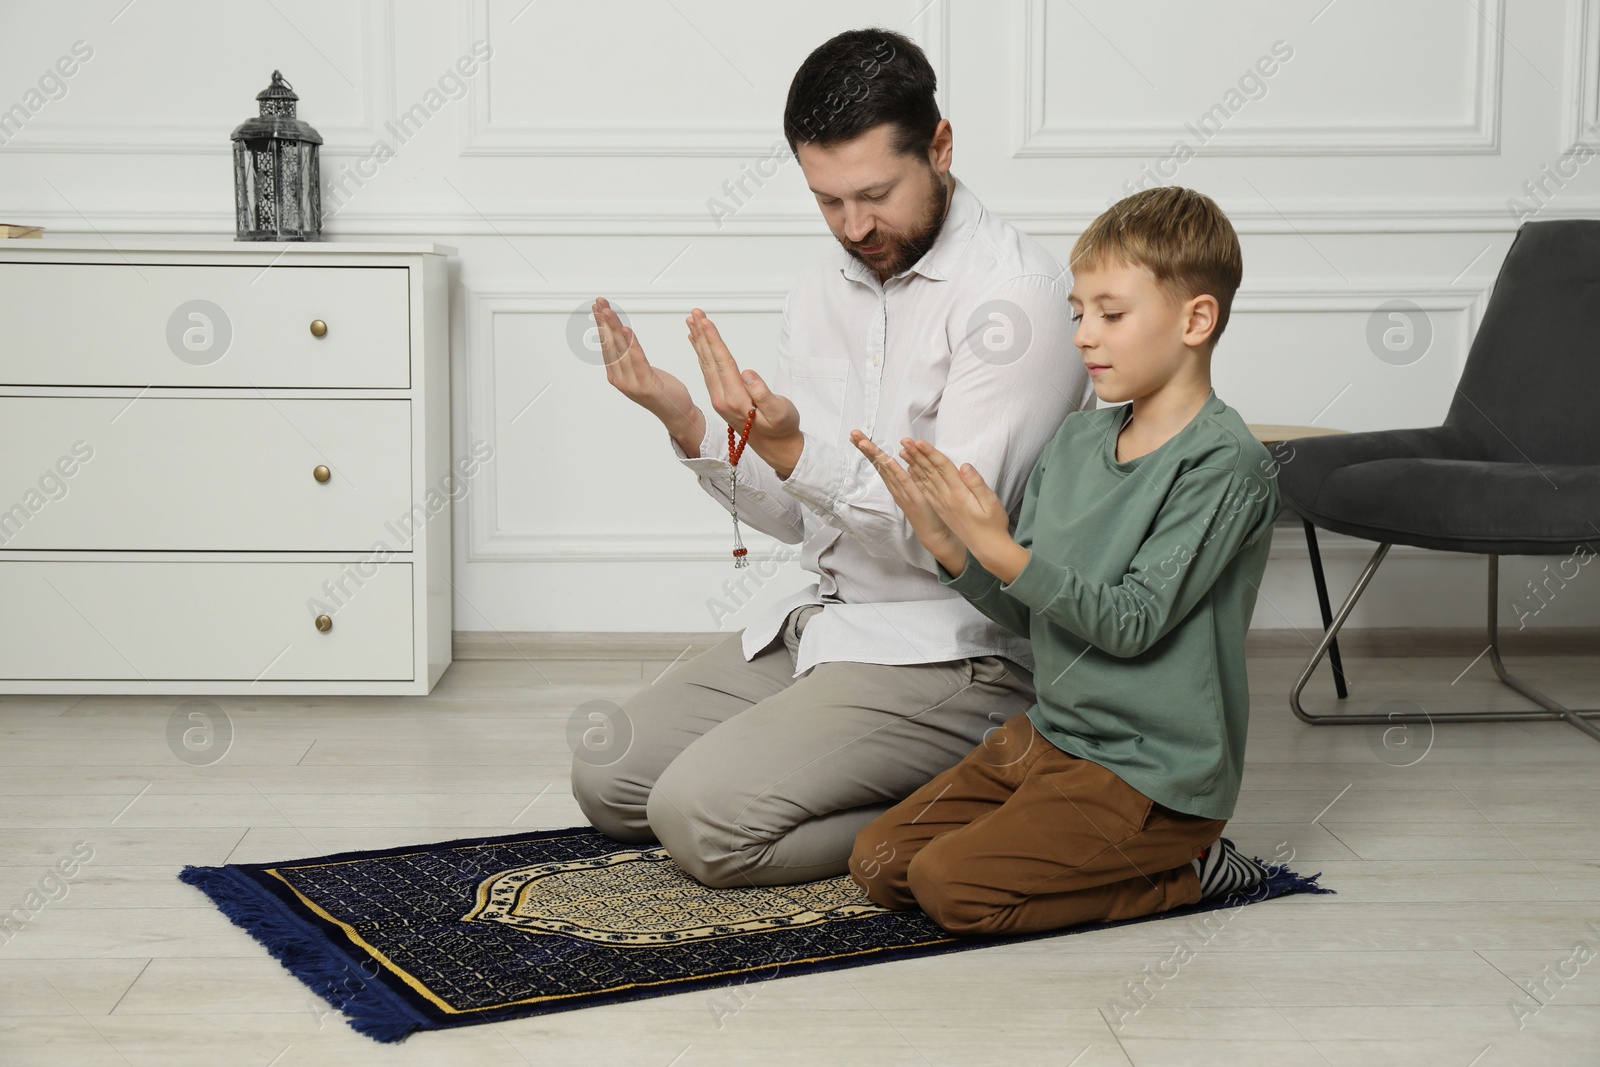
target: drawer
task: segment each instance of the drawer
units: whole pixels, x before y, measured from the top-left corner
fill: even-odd
[[[410,551],[416,528],[410,520],[412,459],[410,400],[12,396],[0,398],[0,523],[0,548],[42,550],[369,551],[380,539],[389,551]],[[325,483],[315,477],[318,466],[329,468]]]
[[[0,560],[0,598],[13,622],[0,646],[0,677],[12,679],[114,679],[134,682],[179,679],[265,681],[304,680],[409,680],[413,676],[412,565],[399,563],[32,561]],[[331,630],[320,633],[314,622],[323,605],[333,609]],[[342,579],[343,591],[336,605],[327,589],[338,591]]]
[[[266,388],[409,388],[410,376],[408,271],[405,267],[204,266],[0,262],[0,317],[7,335],[0,353],[0,385],[251,386]],[[314,336],[309,326],[316,319],[327,324],[324,336]]]

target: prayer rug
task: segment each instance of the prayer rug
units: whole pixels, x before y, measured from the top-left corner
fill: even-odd
[[[382,1042],[400,1041],[416,1030],[441,1029],[879,962],[1069,934],[1216,910],[1294,894],[1334,892],[1279,865],[1265,864],[1272,877],[1256,890],[1133,919],[1002,937],[953,937],[919,910],[891,911],[873,904],[847,874],[800,885],[711,889],[685,874],[660,846],[625,846],[587,827],[342,854],[280,863],[185,867],[178,877],[205,892],[217,906],[361,1032]]]

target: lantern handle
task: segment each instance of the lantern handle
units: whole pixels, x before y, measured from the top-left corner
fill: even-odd
[[[272,77],[272,82],[274,87],[281,86],[293,91],[293,86],[284,79],[280,71],[274,70]]]

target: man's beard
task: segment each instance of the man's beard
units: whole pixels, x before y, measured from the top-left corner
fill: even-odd
[[[852,242],[840,237],[840,242],[847,252],[871,269],[882,279],[890,278],[918,262],[937,240],[947,215],[948,193],[944,182],[932,171],[934,177],[928,197],[924,200],[922,212],[909,232],[903,233],[878,225],[862,241]],[[858,249],[882,244],[882,251],[871,256],[863,255]]]

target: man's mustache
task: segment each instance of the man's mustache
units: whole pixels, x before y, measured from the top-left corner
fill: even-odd
[[[858,251],[863,248],[882,245],[887,246],[895,240],[890,237],[880,236],[875,229],[864,240],[857,242],[848,242],[846,246],[853,250]]]

